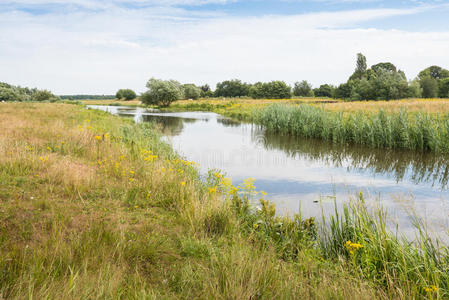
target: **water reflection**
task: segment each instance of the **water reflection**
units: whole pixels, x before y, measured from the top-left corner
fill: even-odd
[[[270,150],[274,149],[283,151],[289,156],[294,159],[303,158],[310,159],[322,162],[329,166],[338,167],[344,167],[349,171],[356,170],[391,176],[395,178],[397,183],[407,179],[415,184],[424,183],[429,183],[436,187],[443,189],[447,188],[449,169],[449,158],[445,156],[441,156],[428,153],[382,149],[373,149],[356,146],[338,145],[317,140],[311,139],[303,139],[293,136],[289,136],[270,133],[265,132],[262,128],[256,127],[252,132],[252,138],[255,143],[262,144],[265,149]]]

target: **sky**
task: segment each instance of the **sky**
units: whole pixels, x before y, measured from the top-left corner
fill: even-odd
[[[410,0],[283,0],[277,1],[261,0],[0,0],[0,81],[16,85],[48,89],[57,94],[114,94],[119,88],[130,88],[140,93],[145,91],[145,84],[151,77],[177,80],[183,83],[208,84],[213,87],[220,81],[236,78],[252,83],[259,81],[284,80],[289,84],[306,79],[315,87],[325,83],[336,85],[346,81],[355,69],[356,54],[360,52],[367,56],[368,65],[389,61],[405,72],[409,80],[415,78],[419,71],[431,65],[438,65],[449,69],[449,0],[435,0],[426,1]]]

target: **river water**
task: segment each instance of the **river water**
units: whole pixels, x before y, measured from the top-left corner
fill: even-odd
[[[136,122],[156,122],[161,129],[166,139],[179,154],[200,164],[200,171],[204,174],[210,169],[219,169],[233,179],[233,184],[238,184],[244,179],[252,177],[256,179],[255,184],[257,190],[262,190],[269,194],[265,197],[275,203],[279,213],[291,215],[300,211],[304,217],[317,216],[334,213],[335,203],[340,206],[363,191],[367,205],[374,207],[380,206],[387,210],[391,228],[398,229],[401,234],[409,235],[413,234],[412,215],[418,216],[433,234],[446,241],[449,224],[449,190],[447,184],[449,173],[449,158],[434,154],[338,145],[326,142],[268,133],[258,125],[237,122],[213,113],[201,112],[162,113],[141,108],[106,106],[88,106],[91,108],[103,110],[121,116],[133,117]]]

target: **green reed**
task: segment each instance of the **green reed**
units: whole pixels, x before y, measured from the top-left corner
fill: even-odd
[[[449,153],[449,116],[422,112],[410,113],[404,109],[397,113],[387,113],[380,109],[376,114],[361,111],[352,113],[325,111],[325,109],[308,105],[301,105],[297,106],[274,104],[252,112],[252,121],[265,126],[268,131],[321,139],[340,144],[346,144],[350,143],[377,148],[393,148],[435,152],[440,153]]]

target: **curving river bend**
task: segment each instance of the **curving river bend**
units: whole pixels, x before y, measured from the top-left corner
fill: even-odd
[[[300,211],[304,217],[334,213],[334,202],[340,205],[363,191],[367,204],[374,207],[380,205],[388,211],[391,228],[398,228],[403,235],[412,235],[414,231],[411,215],[416,215],[425,223],[432,234],[446,240],[449,227],[449,191],[448,187],[449,167],[449,158],[433,154],[337,145],[325,142],[267,133],[261,126],[233,121],[214,113],[196,112],[164,113],[133,107],[99,106],[88,105],[89,108],[102,110],[121,116],[133,117],[136,122],[156,122],[160,127],[167,141],[172,144],[175,150],[187,159],[199,163],[201,172],[206,173],[208,169],[220,169],[237,184],[250,176],[256,179],[255,185],[258,190],[263,190],[269,194],[265,197],[275,203],[279,213],[292,214]]]

